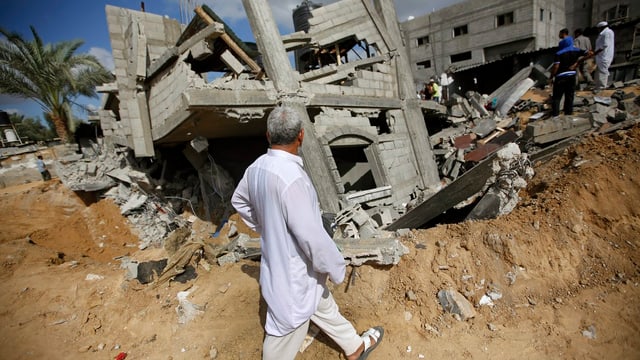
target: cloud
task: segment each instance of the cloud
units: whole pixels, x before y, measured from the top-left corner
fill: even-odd
[[[31,100],[7,94],[0,94],[0,106],[13,105],[20,105],[28,102]]]
[[[115,68],[112,53],[108,50],[98,47],[91,47],[88,52],[91,55],[95,56],[98,60],[105,68],[111,72],[113,72]]]
[[[24,112],[19,109],[9,108],[1,110],[4,111],[9,114],[25,115],[24,114]]]

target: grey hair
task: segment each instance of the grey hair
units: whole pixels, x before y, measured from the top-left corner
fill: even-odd
[[[285,145],[293,143],[296,139],[302,128],[302,122],[300,113],[295,109],[286,105],[282,105],[274,108],[268,117],[267,122],[267,130],[269,134],[271,145]]]

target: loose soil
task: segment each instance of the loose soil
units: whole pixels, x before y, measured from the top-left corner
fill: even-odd
[[[359,266],[352,283],[333,286],[333,293],[344,315],[361,331],[376,324],[386,327],[385,339],[369,359],[449,358],[454,359],[640,359],[640,208],[640,126],[608,135],[590,136],[547,162],[535,164],[536,175],[522,193],[520,205],[509,215],[486,221],[470,221],[413,231],[401,240],[410,250],[395,267]],[[198,262],[196,278],[183,284],[175,281],[156,288],[128,279],[116,258],[126,255],[139,261],[167,258],[164,248],[137,250],[138,239],[114,202],[71,192],[54,179],[0,189],[0,259],[3,290],[0,294],[0,347],[3,359],[112,359],[124,351],[130,359],[203,359],[217,352],[217,359],[259,359],[263,334],[264,304],[260,299],[258,283],[259,262],[247,260],[221,267]],[[464,322],[443,311],[436,298],[439,289],[457,289],[475,305],[490,290],[503,295],[490,306],[476,306],[477,316]],[[320,334],[298,359],[336,359],[345,358],[329,339]],[[204,312],[184,324],[179,324],[177,292],[190,290],[189,301],[204,308]],[[409,290],[416,295],[415,301],[406,297]]]

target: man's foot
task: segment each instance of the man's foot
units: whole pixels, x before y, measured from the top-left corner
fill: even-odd
[[[378,345],[382,339],[384,334],[384,329],[379,326],[371,328],[362,334],[363,344],[357,349],[355,353],[347,356],[347,360],[365,360],[369,355]]]

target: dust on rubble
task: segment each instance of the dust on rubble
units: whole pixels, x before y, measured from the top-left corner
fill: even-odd
[[[350,283],[332,287],[343,314],[361,331],[376,324],[386,327],[385,339],[370,359],[435,358],[547,359],[552,358],[623,359],[640,357],[640,330],[636,320],[640,315],[639,289],[640,177],[640,126],[605,136],[588,137],[547,162],[535,164],[536,172],[513,213],[497,219],[436,226],[425,230],[414,230],[402,241],[410,250],[395,267],[357,267]],[[113,357],[124,351],[132,358],[173,359],[215,358],[220,359],[259,359],[265,306],[260,300],[258,285],[259,262],[245,260],[221,267],[197,263],[198,278],[185,283],[174,282],[154,289],[125,278],[125,272],[115,258],[126,254],[135,259],[166,258],[164,248],[137,250],[137,241],[117,207],[110,200],[82,198],[54,181],[4,189],[0,194],[3,211],[0,253],[4,290],[0,296],[3,307],[0,343],[7,359],[45,358],[76,359]],[[476,306],[477,316],[463,322],[444,312],[437,301],[437,291],[450,288],[458,291]],[[299,359],[340,359],[338,347],[321,334]],[[179,325],[177,292],[188,291],[187,300],[205,310],[188,323]],[[488,294],[493,294],[491,305],[477,305]],[[210,229],[203,226],[198,232],[208,237]]]

